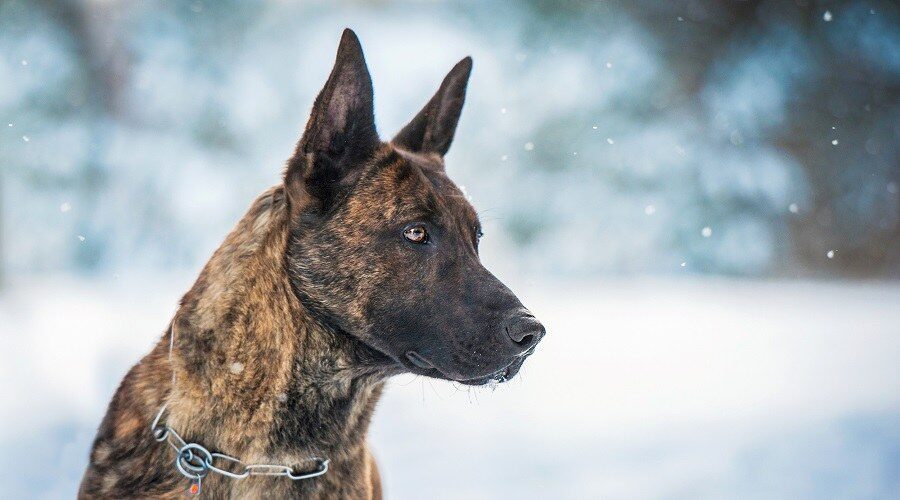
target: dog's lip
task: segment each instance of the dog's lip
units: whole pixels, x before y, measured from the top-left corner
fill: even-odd
[[[503,383],[507,381],[516,374],[520,365],[515,367],[516,363],[515,361],[508,366],[488,375],[469,379],[457,380],[456,381],[465,385],[479,386],[486,385],[490,383]]]
[[[438,375],[446,379],[468,385],[484,385],[493,381],[504,382],[516,374],[524,362],[526,357],[533,352],[533,348],[521,356],[518,356],[510,361],[507,365],[491,373],[486,375],[469,378],[454,377],[446,373],[417,352],[410,350],[405,353],[406,357],[412,364],[418,368],[433,373],[425,373],[428,375]]]
[[[435,369],[434,365],[429,361],[415,351],[410,350],[406,352],[406,356],[413,364],[422,369],[427,370]]]

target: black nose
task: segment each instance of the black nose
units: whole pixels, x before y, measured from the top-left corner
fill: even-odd
[[[528,351],[538,343],[545,333],[545,328],[534,316],[529,313],[518,313],[512,317],[506,322],[505,329],[505,333],[521,353]]]

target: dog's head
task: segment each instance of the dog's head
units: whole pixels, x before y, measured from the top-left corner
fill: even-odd
[[[472,61],[465,57],[451,70],[432,99],[390,143],[380,141],[374,125],[372,84],[359,42],[353,31],[345,30],[331,75],[315,102],[308,125],[287,168],[284,182],[292,217],[287,270],[305,305],[409,372],[474,384],[512,378],[545,333],[544,328],[505,285],[481,265],[478,253],[481,226],[476,213],[461,190],[446,176],[443,159],[453,138],[463,104]]]

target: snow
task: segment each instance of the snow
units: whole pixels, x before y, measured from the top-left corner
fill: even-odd
[[[601,283],[510,283],[550,332],[516,379],[493,389],[473,389],[406,375],[391,380],[375,416],[370,436],[389,498],[715,498],[739,496],[751,498],[886,497],[897,488],[896,451],[900,443],[900,308],[900,283],[772,282],[708,280],[614,280]],[[162,334],[180,296],[193,280],[189,275],[126,276],[106,280],[60,279],[9,283],[0,300],[0,334],[6,348],[0,353],[0,423],[0,489],[7,498],[71,498],[80,479],[93,433],[121,376]]]

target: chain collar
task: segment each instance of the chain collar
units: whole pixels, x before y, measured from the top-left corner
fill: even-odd
[[[235,457],[220,453],[211,452],[199,443],[187,443],[173,428],[160,421],[168,406],[166,402],[159,410],[150,427],[154,439],[158,442],[166,442],[176,451],[175,468],[181,474],[192,481],[189,494],[197,495],[201,492],[202,480],[210,471],[237,480],[241,480],[253,475],[262,476],[283,476],[295,481],[313,478],[323,475],[328,471],[330,460],[317,457],[310,457],[304,460],[316,463],[316,469],[311,472],[298,473],[292,465],[270,464],[247,464]],[[169,361],[171,365],[174,342],[174,320],[169,329],[170,340]],[[175,381],[175,373],[173,365],[172,378],[173,388]],[[219,466],[215,465],[218,460]]]
[[[211,452],[205,447],[197,443],[188,443],[173,429],[166,424],[160,422],[167,407],[167,403],[160,410],[151,425],[151,433],[157,442],[167,442],[176,452],[175,466],[179,473],[192,481],[189,492],[194,495],[200,494],[203,479],[210,471],[234,479],[241,480],[253,475],[266,476],[283,476],[295,481],[313,478],[323,475],[328,471],[330,460],[317,457],[311,457],[305,460],[316,463],[316,469],[306,473],[298,473],[292,465],[270,464],[247,464],[235,457],[220,453]]]

